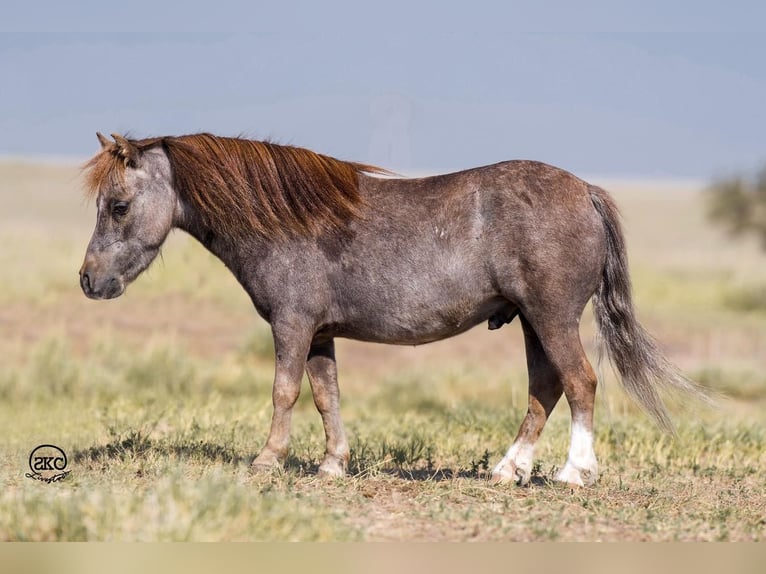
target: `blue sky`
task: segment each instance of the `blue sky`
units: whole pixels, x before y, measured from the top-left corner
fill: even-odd
[[[224,135],[244,134],[307,147],[342,158],[367,161],[402,170],[452,170],[514,158],[540,159],[586,175],[705,178],[735,170],[752,170],[766,159],[766,35],[759,31],[766,10],[753,3],[716,8],[716,3],[580,3],[548,2],[532,8],[513,2],[472,3],[459,11],[444,3],[286,3],[275,6],[250,3],[242,10],[222,1],[214,13],[201,14],[199,4],[156,4],[149,13],[140,4],[83,3],[80,12],[62,3],[39,3],[31,8],[9,7],[0,36],[0,155],[86,157],[98,148],[94,132],[128,132],[141,136],[210,131]],[[210,33],[200,30],[201,24],[234,31]]]

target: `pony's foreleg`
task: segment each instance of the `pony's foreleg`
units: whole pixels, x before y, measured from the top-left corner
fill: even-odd
[[[263,449],[251,464],[253,470],[269,469],[283,464],[287,456],[290,437],[291,418],[293,407],[299,396],[303,373],[306,366],[306,360],[312,336],[311,330],[297,321],[280,321],[272,324],[275,347],[275,376],[272,393],[273,413],[269,436]]]
[[[535,332],[522,316],[521,321],[524,333],[529,379],[529,407],[516,438],[504,457],[494,468],[491,479],[493,483],[515,482],[521,485],[527,484],[531,477],[535,445],[549,416],[563,392],[563,386],[555,367],[548,358]]]
[[[312,345],[310,349],[306,366],[306,370],[311,387],[315,405],[322,418],[326,439],[326,450],[324,458],[319,468],[319,473],[327,476],[344,477],[349,458],[349,447],[340,415],[339,389],[337,378],[337,371],[334,348],[334,340]]]

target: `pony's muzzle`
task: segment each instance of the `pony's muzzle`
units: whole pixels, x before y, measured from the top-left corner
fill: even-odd
[[[124,292],[124,284],[116,277],[99,278],[92,270],[88,270],[84,264],[79,273],[80,277],[80,285],[83,292],[88,298],[95,299],[109,299],[117,297]]]

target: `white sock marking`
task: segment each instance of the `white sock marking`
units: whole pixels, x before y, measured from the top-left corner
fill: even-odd
[[[598,467],[593,445],[593,434],[585,425],[577,421],[572,422],[571,440],[567,463],[557,476],[558,480],[580,485],[593,483],[598,478]]]

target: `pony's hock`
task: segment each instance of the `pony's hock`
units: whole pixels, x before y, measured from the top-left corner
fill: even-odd
[[[532,161],[510,161],[451,174],[417,179],[373,177],[388,172],[374,166],[342,161],[299,148],[205,134],[133,140],[114,134],[114,142],[99,134],[102,150],[87,164],[87,187],[97,202],[97,223],[80,272],[82,289],[89,298],[116,298],[154,259],[172,228],[186,230],[226,264],[250,296],[258,313],[271,324],[276,352],[272,424],[266,444],[253,463],[254,470],[282,465],[287,455],[291,417],[305,370],[326,432],[326,453],[319,473],[343,476],[350,453],[340,414],[334,339],[340,337],[392,344],[423,344],[459,334],[485,321],[494,330],[519,316],[525,340],[529,378],[529,407],[515,440],[493,471],[493,481],[526,484],[530,479],[536,442],[559,397],[565,395],[572,413],[571,442],[568,457],[557,478],[570,484],[592,484],[599,473],[593,446],[593,409],[597,381],[579,338],[579,319],[591,297],[603,344],[628,391],[663,428],[673,428],[657,389],[662,386],[698,394],[698,388],[667,361],[635,318],[623,237],[616,207],[607,192],[555,167]]]

